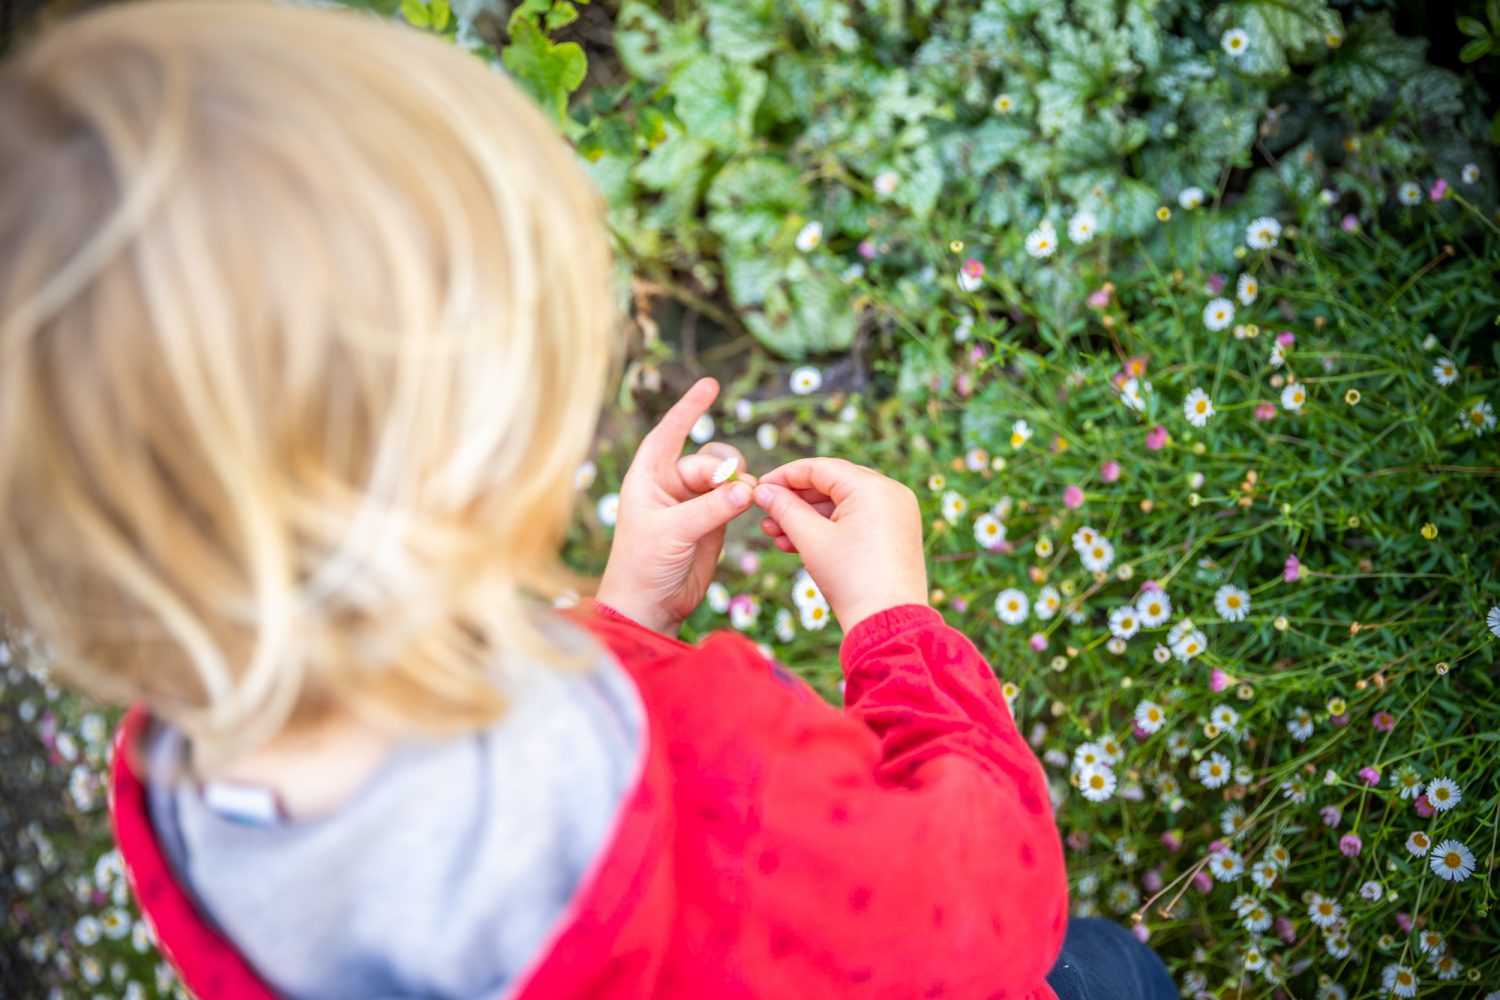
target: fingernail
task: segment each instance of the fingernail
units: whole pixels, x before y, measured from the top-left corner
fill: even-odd
[[[736,483],[730,488],[729,495],[730,501],[736,506],[747,506],[751,498],[751,491],[744,483]]]
[[[757,503],[764,508],[768,508],[773,499],[774,495],[770,487],[765,485],[756,487],[754,494]]]

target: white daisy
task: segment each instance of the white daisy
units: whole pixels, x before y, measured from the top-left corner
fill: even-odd
[[[1144,411],[1146,404],[1145,396],[1153,390],[1150,383],[1138,377],[1133,377],[1126,380],[1121,387],[1121,398],[1127,407],[1136,411]]]
[[[716,429],[715,422],[711,415],[705,413],[698,418],[690,429],[689,436],[694,443],[702,444],[706,443],[712,439]]]
[[[1287,723],[1287,728],[1291,736],[1298,742],[1306,741],[1312,735],[1314,728],[1314,721],[1312,712],[1300,706],[1292,710],[1292,717]]]
[[[1095,802],[1104,801],[1112,796],[1116,787],[1116,777],[1110,768],[1099,765],[1088,765],[1080,770],[1078,775],[1079,787],[1085,798]]]
[[[999,593],[995,601],[995,611],[1002,621],[1010,625],[1017,625],[1024,621],[1029,611],[1029,601],[1025,594],[1017,589],[1009,588]]]
[[[792,640],[795,635],[795,619],[790,610],[781,607],[776,613],[774,620],[774,630],[778,640],[784,643]]]
[[[1421,794],[1423,785],[1420,773],[1408,764],[1401,767],[1390,775],[1390,784],[1398,790],[1401,798],[1406,799],[1415,799]]]
[[[1285,386],[1281,394],[1281,403],[1284,409],[1298,412],[1306,401],[1306,393],[1302,383],[1291,383]]]
[[[1225,329],[1233,322],[1234,314],[1234,306],[1230,299],[1219,297],[1210,301],[1204,309],[1203,320],[1208,329],[1212,331],[1217,331]]]
[[[1255,302],[1258,296],[1258,281],[1252,275],[1245,273],[1240,276],[1237,282],[1236,295],[1241,304],[1247,306]]]
[[[1446,944],[1441,933],[1431,929],[1421,931],[1417,936],[1417,943],[1420,953],[1435,955],[1442,954],[1446,948]]]
[[[941,503],[941,512],[943,517],[950,522],[954,522],[961,518],[968,510],[968,501],[960,492],[949,490],[943,493]]]
[[[1025,242],[1025,248],[1027,253],[1034,258],[1041,259],[1049,257],[1057,250],[1057,234],[1051,224],[1044,221],[1042,225],[1027,235]]]
[[[1319,203],[1325,207],[1330,207],[1338,202],[1340,196],[1338,192],[1329,188],[1323,188],[1319,193]]]
[[[1193,426],[1200,427],[1205,426],[1208,420],[1215,412],[1212,402],[1208,395],[1200,386],[1192,390],[1185,399],[1183,407],[1186,418]]]
[[[1431,957],[1431,962],[1438,979],[1445,981],[1456,979],[1463,970],[1462,965],[1450,952]]]
[[[730,603],[730,596],[728,590],[722,583],[715,581],[709,584],[706,591],[707,602],[713,611],[721,614],[727,611]]]
[[[715,469],[710,478],[710,485],[718,486],[735,478],[738,472],[739,457],[735,456],[728,456]]]
[[[1362,898],[1371,901],[1378,901],[1384,896],[1384,888],[1379,882],[1372,880],[1368,880],[1361,885],[1359,892]]]
[[[756,435],[757,444],[764,450],[773,450],[779,442],[779,432],[776,426],[771,424],[762,424],[757,428]]]
[[[1113,610],[1110,614],[1108,622],[1111,633],[1122,640],[1126,640],[1132,637],[1139,631],[1141,626],[1139,614],[1133,605],[1124,605]]]
[[[1215,707],[1210,714],[1211,721],[1220,728],[1231,733],[1237,732],[1239,717],[1238,713],[1229,706],[1221,704]]]
[[[1221,45],[1224,51],[1230,55],[1237,58],[1244,55],[1248,47],[1249,35],[1245,30],[1237,27],[1225,31],[1221,38]]]
[[[1010,443],[1013,449],[1019,449],[1029,440],[1033,433],[1026,419],[1020,419],[1014,422],[1010,439]]]
[[[1201,187],[1191,186],[1182,190],[1178,197],[1179,205],[1186,210],[1196,209],[1204,203],[1205,191]]]
[[[1273,863],[1262,860],[1251,866],[1250,873],[1253,882],[1262,889],[1271,889],[1279,875],[1279,870]]]
[[[823,228],[821,222],[815,220],[806,224],[797,235],[795,243],[797,249],[804,252],[808,252],[815,248],[821,243]]]
[[[1281,870],[1286,870],[1291,862],[1291,856],[1289,850],[1279,842],[1268,846],[1262,855],[1266,861],[1277,866]]]
[[[1266,964],[1266,958],[1260,947],[1252,945],[1244,951],[1243,966],[1246,971],[1253,972],[1263,969]]]
[[[1057,613],[1061,606],[1061,596],[1057,588],[1050,585],[1042,588],[1037,597],[1034,606],[1034,611],[1038,619],[1044,621],[1052,619]]]
[[[1167,746],[1170,756],[1175,760],[1179,760],[1187,756],[1191,750],[1191,742],[1186,732],[1178,731],[1168,737]]]
[[[1208,867],[1215,880],[1226,882],[1237,879],[1244,873],[1244,864],[1242,856],[1232,849],[1224,848],[1211,853]]]
[[[1124,756],[1124,748],[1116,738],[1106,733],[1097,742],[1106,764],[1112,767],[1120,763]]]
[[[1352,952],[1352,947],[1347,937],[1342,933],[1326,936],[1325,941],[1325,946],[1329,954],[1335,958],[1347,958]]]
[[[1006,533],[1004,525],[992,514],[985,511],[976,517],[974,527],[974,535],[978,544],[985,549],[995,548],[1005,539]]]
[[[807,395],[818,390],[822,386],[823,378],[821,371],[813,366],[801,366],[793,370],[790,376],[790,388],[793,393],[799,395]]]
[[[1006,93],[1001,93],[992,101],[992,107],[997,113],[1004,114],[1010,113],[1015,108],[1015,102],[1012,96]]]
[[[1436,811],[1443,812],[1452,809],[1462,800],[1462,790],[1451,778],[1444,777],[1434,779],[1426,785],[1425,793],[1429,802]]]
[[[983,264],[971,258],[959,270],[957,276],[957,282],[962,291],[973,292],[982,287],[985,270]]]
[[[1083,526],[1076,530],[1072,536],[1071,541],[1074,548],[1080,555],[1101,537],[1096,530],[1088,526]]]
[[[809,630],[820,630],[827,626],[830,616],[830,610],[825,600],[802,605],[800,609],[800,618],[802,626]]]
[[[799,571],[793,583],[792,597],[799,609],[816,604],[827,604],[826,600],[820,588],[809,573],[804,569]]]
[[[1068,228],[1068,236],[1074,243],[1083,244],[1090,242],[1095,234],[1097,223],[1095,215],[1087,210],[1076,213],[1071,219]]]
[[[1445,358],[1440,360],[1432,367],[1432,375],[1440,386],[1449,386],[1457,380],[1458,372],[1456,364],[1451,359]]]
[[[1326,928],[1332,927],[1337,923],[1342,911],[1341,905],[1335,900],[1323,897],[1315,892],[1308,907],[1308,915],[1310,920],[1319,927]]]
[[[1186,663],[1204,651],[1207,646],[1206,636],[1200,630],[1193,630],[1179,639],[1172,646],[1172,651],[1179,661]]]
[[[1285,360],[1286,348],[1280,343],[1274,343],[1271,349],[1268,361],[1271,368],[1278,368],[1282,366]]]
[[[597,473],[597,465],[591,460],[585,460],[575,472],[574,483],[574,488],[578,490],[588,490],[595,481]]]
[[[1420,186],[1414,182],[1408,181],[1400,185],[1397,192],[1397,197],[1401,204],[1408,206],[1415,206],[1421,202],[1422,194]]]
[[[873,181],[873,186],[877,194],[883,197],[891,195],[899,185],[900,177],[894,170],[886,170],[876,175]]]
[[[1246,929],[1254,933],[1258,933],[1267,930],[1271,925],[1273,921],[1271,914],[1265,906],[1257,902],[1241,914],[1242,922]]]
[[[1494,635],[1500,638],[1500,606],[1495,606],[1490,609],[1486,618],[1488,626]]]
[[[1275,247],[1282,230],[1281,224],[1274,217],[1266,216],[1253,220],[1247,227],[1246,243],[1253,249],[1269,249]]]
[[[743,595],[738,599],[732,600],[729,605],[729,614],[732,627],[743,632],[752,627],[758,618],[760,607],[759,601],[752,595]]]
[[[1137,706],[1134,717],[1136,725],[1143,731],[1152,735],[1162,728],[1165,722],[1165,713],[1163,708],[1154,702],[1147,700],[1143,700]]]
[[[1413,855],[1419,857],[1426,856],[1431,849],[1432,843],[1428,835],[1423,831],[1415,831],[1406,839],[1405,848]]]
[[[620,499],[619,494],[612,492],[601,497],[597,503],[597,513],[600,523],[606,526],[612,526],[616,523],[619,509]]]
[[[1485,400],[1480,400],[1469,407],[1464,416],[1464,425],[1474,432],[1476,436],[1482,435],[1495,427],[1496,421],[1491,404]]]
[[[1142,627],[1154,628],[1166,621],[1171,615],[1171,603],[1169,595],[1163,590],[1152,589],[1142,593],[1136,600],[1136,607],[1140,615]]]
[[[1085,568],[1091,572],[1105,572],[1110,568],[1115,554],[1111,543],[1100,535],[1085,549],[1080,554],[1081,560]]]
[[[1405,966],[1397,964],[1386,965],[1382,974],[1382,983],[1386,993],[1392,993],[1400,997],[1411,997],[1416,995],[1419,979],[1413,970]]]
[[[1476,164],[1471,162],[1464,165],[1461,170],[1460,175],[1462,181],[1466,184],[1472,185],[1477,183],[1480,178],[1480,169]]]
[[[1200,761],[1197,770],[1198,778],[1207,788],[1219,788],[1229,780],[1231,768],[1228,758],[1216,751]]]
[[[1080,770],[1092,766],[1109,766],[1102,748],[1097,742],[1086,742],[1076,748],[1073,755],[1072,765],[1075,770]]]
[[[1242,621],[1246,616],[1250,607],[1250,598],[1247,592],[1231,585],[1226,585],[1219,588],[1215,595],[1215,608],[1223,619],[1236,622]]]

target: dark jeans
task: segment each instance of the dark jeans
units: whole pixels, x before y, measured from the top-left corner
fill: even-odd
[[[1106,919],[1073,917],[1069,919],[1062,951],[1046,980],[1061,1000],[1178,1000],[1178,992],[1160,958],[1123,926]]]

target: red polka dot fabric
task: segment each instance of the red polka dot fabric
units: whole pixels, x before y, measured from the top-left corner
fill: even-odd
[[[1063,855],[1040,764],[1015,728],[994,674],[973,644],[931,608],[907,604],[862,621],[843,640],[847,709],[833,708],[735,632],[714,633],[696,647],[655,633],[590,600],[571,614],[608,645],[633,676],[646,706],[649,732],[642,775],[568,911],[528,971],[502,994],[504,1000],[591,998],[910,997],[1056,999],[1044,979],[1062,947],[1067,902]],[[202,1000],[275,996],[232,946],[209,926],[174,879],[149,823],[144,788],[130,755],[147,720],[138,706],[123,720],[112,778],[112,820],[134,893],[187,987]]]

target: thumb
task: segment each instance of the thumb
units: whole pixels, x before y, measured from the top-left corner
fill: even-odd
[[[816,545],[815,539],[829,529],[830,521],[794,492],[786,487],[762,481],[754,490],[755,502],[776,521],[796,548],[800,550]]]
[[[694,543],[721,527],[750,507],[751,487],[743,482],[732,482],[724,486],[678,504],[672,508],[671,532],[682,542]]]

